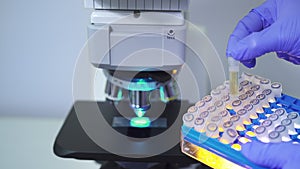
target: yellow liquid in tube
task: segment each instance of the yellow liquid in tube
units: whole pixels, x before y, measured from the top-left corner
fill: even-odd
[[[230,94],[233,96],[237,96],[238,94],[239,87],[238,84],[238,72],[232,71],[231,70],[229,78],[230,80]]]

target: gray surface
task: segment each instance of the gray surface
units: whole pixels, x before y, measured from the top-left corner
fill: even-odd
[[[84,9],[82,0],[67,0],[63,1],[57,0],[46,1],[32,0],[25,1],[11,0],[1,0],[0,3],[0,66],[0,114],[27,114],[57,116],[65,116],[72,104],[72,76],[76,58],[86,40],[86,25],[89,23],[88,10]]]
[[[24,118],[18,117],[6,117],[0,116],[0,131],[1,135],[0,146],[0,168],[3,169],[72,169],[97,169],[101,166],[93,161],[81,161],[73,159],[63,159],[55,156],[52,149],[55,137],[59,130],[63,122],[63,119],[53,118],[34,118],[28,117]]]

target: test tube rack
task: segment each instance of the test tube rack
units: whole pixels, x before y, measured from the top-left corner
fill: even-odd
[[[297,144],[300,142],[300,118],[299,114],[300,110],[300,100],[282,93],[282,85],[277,82],[271,83],[270,79],[263,78],[259,76],[246,73],[242,73],[239,79],[239,96],[231,96],[229,93],[229,82],[226,81],[221,85],[211,91],[211,94],[204,97],[187,111],[183,116],[183,124],[181,132],[181,149],[183,153],[213,168],[231,169],[236,168],[248,168],[263,169],[264,167],[256,165],[244,157],[240,151],[246,143],[256,140],[267,143],[290,142]]]

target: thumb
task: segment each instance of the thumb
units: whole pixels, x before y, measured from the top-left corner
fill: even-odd
[[[291,143],[269,143],[267,144],[255,141],[251,143],[245,144],[242,149],[242,154],[251,161],[259,165],[270,168],[285,168],[292,163],[290,163],[293,157],[298,150],[300,150],[300,146],[299,145],[295,145]]]
[[[235,49],[232,50],[230,54],[233,57],[237,60],[243,61],[256,59],[255,58],[270,52],[276,51],[277,47],[279,43],[279,28],[275,22],[274,24],[273,24],[269,27],[259,32],[255,32],[247,36],[236,43]]]

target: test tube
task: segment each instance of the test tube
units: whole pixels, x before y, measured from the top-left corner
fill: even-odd
[[[250,120],[251,119],[254,118],[258,118],[258,117],[254,108],[253,109],[253,105],[249,103],[249,104],[244,105],[243,109],[246,109],[249,115]]]
[[[207,106],[208,107],[212,105],[213,105],[213,99],[211,95],[207,95],[202,98],[202,99],[205,103]]]
[[[263,112],[262,108],[260,104],[260,100],[258,99],[254,99],[250,101],[250,104],[253,105],[253,109],[257,112]]]
[[[285,118],[287,119],[282,120],[281,123],[283,125],[287,128],[289,135],[294,135],[298,133],[296,132],[293,124],[291,119]]]
[[[232,58],[233,57],[228,57],[229,71],[230,90],[230,94],[233,96],[237,96],[238,94],[238,80],[239,66],[239,62]]]
[[[227,88],[225,89],[226,91],[230,91],[230,84],[229,80],[225,80],[227,81],[224,81],[223,85]],[[229,93],[231,92],[227,92]]]
[[[241,100],[234,100],[231,105],[233,110],[236,112],[241,109],[243,105],[242,104]]]
[[[191,106],[188,110],[187,112],[190,113],[196,113],[198,109],[196,106]]]
[[[260,82],[263,78],[257,75],[254,75],[253,79],[252,80],[253,83],[256,84],[260,84]]]
[[[247,80],[242,80],[244,81],[240,82],[240,86],[242,86],[245,91],[249,90],[251,87],[251,83]]]
[[[298,129],[300,128],[300,118],[298,113],[296,112],[290,112],[287,117],[289,119],[291,119],[294,124],[294,127]]]
[[[238,96],[238,99],[242,101],[244,104],[248,98],[248,95],[246,94],[242,94]]]
[[[208,107],[207,110],[209,113],[209,114],[213,114],[217,109],[216,110],[216,106],[213,105],[213,106]]]
[[[222,117],[222,121],[228,121],[230,118],[230,114],[227,110],[223,110],[221,111],[220,111],[218,115]]]
[[[220,91],[227,89],[225,88],[227,87],[223,84],[221,85],[219,85],[216,89]]]
[[[256,84],[252,86],[251,87],[250,89],[256,94],[254,95],[258,95],[260,93],[261,89],[260,85]]]
[[[272,114],[267,118],[272,121],[275,127],[281,124],[281,119],[280,121],[279,115],[278,115],[274,113]]]
[[[220,140],[222,143],[226,144],[230,144],[232,143],[237,139],[238,135],[237,131],[233,129],[229,128],[225,130]]]
[[[194,114],[190,113],[185,113],[183,116],[183,124],[186,126],[191,128],[194,127],[194,117],[195,119]]]
[[[281,97],[282,89],[282,85],[281,84],[277,82],[273,82],[271,85],[271,90],[273,91],[274,95],[274,97]]]
[[[242,117],[241,119],[239,115],[234,115],[230,117],[230,121],[234,122],[233,123],[233,127],[236,129],[239,129],[240,132],[243,128],[244,129]]]
[[[205,132],[205,119],[204,119],[200,117],[199,117],[195,119],[194,124],[194,129],[197,131],[202,133]]]
[[[273,130],[275,126],[274,125],[272,121],[267,119],[268,120],[264,120],[261,125],[265,127],[268,132]]]
[[[282,141],[286,142],[291,141],[291,139],[288,133],[288,131],[285,126],[280,124],[280,126],[279,124],[276,128],[275,126],[275,131],[279,132],[281,136]]]
[[[219,124],[221,122],[222,116],[216,115],[214,116],[209,120],[212,122],[216,124]]]
[[[281,138],[280,133],[277,131],[271,131],[268,136],[269,136],[269,141],[272,143],[277,143],[282,141]]]
[[[253,77],[253,75],[248,73],[243,72],[241,75],[242,80],[246,80],[250,82],[252,81]]]
[[[269,141],[268,132],[264,126],[261,126],[257,127],[254,131],[256,135],[257,139],[263,142],[268,143]]]
[[[280,121],[285,120],[283,119],[287,118],[287,113],[285,109],[283,108],[279,108],[275,110],[274,113],[275,115],[276,113],[279,117]]]
[[[219,136],[219,132],[218,127],[215,123],[211,123],[207,125],[206,128],[206,135],[209,137],[214,138],[218,138]]]
[[[222,85],[219,85],[216,89],[220,91],[221,92],[221,96],[227,95],[228,91],[227,89],[226,91],[226,87],[223,83]]]
[[[271,89],[266,89],[262,91],[262,95],[263,93],[266,97],[269,103],[270,102],[274,102],[274,95]]]
[[[225,109],[225,106],[222,100],[219,100],[215,102],[214,106],[216,107],[216,111],[220,111]]]
[[[241,119],[243,124],[251,124],[251,122],[249,118],[249,115],[246,109],[240,109],[237,113],[237,115],[239,115]]]
[[[270,89],[271,87],[271,81],[268,79],[261,79],[259,84],[263,87],[262,88],[266,89]]]
[[[266,108],[270,107],[270,106],[266,97],[266,95],[261,93],[262,94],[260,94],[255,97],[259,100],[262,107]]]
[[[207,109],[207,107],[205,103],[205,101],[201,100],[199,101],[194,105],[198,108],[198,112],[201,112]]]
[[[221,98],[221,92],[219,90],[215,89],[211,91],[211,95],[213,99],[213,103],[214,102],[219,99]]]
[[[230,96],[228,94],[223,96],[222,95],[221,99],[226,106],[228,104],[230,100]]]
[[[225,121],[222,126],[223,126],[224,130],[229,129],[227,128],[231,128],[235,130],[235,127],[232,121],[230,120],[226,121]]]
[[[222,116],[216,115],[214,116],[210,119],[210,123],[211,122],[218,125],[219,131],[222,131],[223,130],[222,125],[222,120],[221,122]]]
[[[249,90],[244,93],[247,94],[247,95],[249,99],[250,100],[254,99],[257,97],[253,94],[255,93],[251,90]]]
[[[209,113],[208,111],[204,111],[198,114],[200,115],[198,117],[205,119],[208,117]]]

